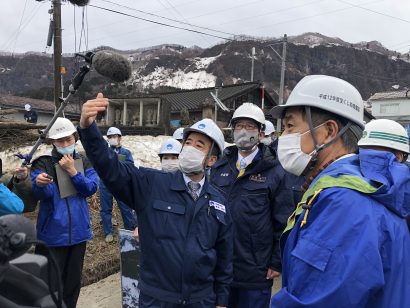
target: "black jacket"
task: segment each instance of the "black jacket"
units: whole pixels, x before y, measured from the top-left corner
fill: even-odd
[[[25,111],[24,115],[24,119],[29,123],[37,123],[37,119],[38,117],[36,111],[32,110],[28,111]]]
[[[301,186],[304,180],[288,173],[284,170],[277,159],[273,147],[267,147],[261,144],[259,148],[259,152],[241,177],[237,179],[238,173],[236,166],[238,154],[237,146],[233,146],[226,149],[223,156],[214,166],[211,171],[211,182],[223,192],[226,198],[226,202],[232,216],[234,229],[234,255],[233,259],[234,275],[233,285],[237,287],[256,289],[269,288],[272,284],[272,280],[267,280],[266,276],[268,268],[281,272],[281,263],[279,243],[279,239],[286,225],[288,216],[292,213],[301,197]]]
[[[139,225],[141,250],[139,287],[141,292],[162,301],[178,304],[196,304],[205,299],[215,299],[215,306],[226,306],[228,301],[229,286],[232,280],[232,225],[229,213],[224,206],[225,202],[221,193],[206,181],[197,200],[193,200],[189,193],[181,172],[168,173],[148,168],[138,168],[128,162],[119,161],[117,154],[108,148],[97,127],[94,123],[90,128],[79,130],[81,140],[87,155],[101,179],[114,196],[136,210]]]

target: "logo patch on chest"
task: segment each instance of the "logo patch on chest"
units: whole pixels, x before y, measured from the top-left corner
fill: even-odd
[[[250,175],[249,180],[252,181],[260,183],[262,183],[266,182],[266,177],[262,177],[261,174],[256,174],[258,175]]]

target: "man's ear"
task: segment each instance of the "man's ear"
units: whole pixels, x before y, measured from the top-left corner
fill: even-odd
[[[265,136],[265,132],[264,131],[260,131],[259,138],[260,136],[260,140],[262,140]]]
[[[218,160],[217,156],[213,155],[212,154],[208,160],[207,165],[208,167],[212,167],[216,162]]]
[[[404,157],[403,153],[399,151],[395,151],[394,153],[399,162],[404,163]]]
[[[326,131],[324,143],[330,142],[332,140],[336,137],[339,132],[339,127],[336,121],[332,120],[328,120],[324,126],[327,132]]]

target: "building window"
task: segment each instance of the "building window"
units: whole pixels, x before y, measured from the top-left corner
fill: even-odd
[[[391,103],[387,104],[381,104],[380,107],[380,113],[383,114],[398,114],[399,110],[399,103]]]

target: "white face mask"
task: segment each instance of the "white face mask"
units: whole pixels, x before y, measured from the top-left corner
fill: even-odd
[[[279,161],[284,169],[289,172],[297,176],[301,175],[308,165],[312,157],[308,154],[304,153],[301,149],[301,138],[302,134],[298,133],[291,134],[285,135],[279,137],[278,146],[277,152]]]
[[[193,175],[198,174],[204,172],[204,161],[206,154],[192,146],[184,146],[179,156],[179,167],[182,172],[186,175]]]
[[[179,170],[179,159],[168,159],[166,160],[162,159],[161,164],[162,171],[167,172],[173,172]]]
[[[110,138],[109,137],[108,142],[110,145],[111,146],[117,147],[119,145],[119,141],[118,137],[113,137],[115,138]]]
[[[259,141],[259,132],[257,131],[248,131],[244,129],[243,129],[239,131],[234,130],[234,141],[239,150],[245,151],[249,151],[253,149],[258,143]]]
[[[273,141],[271,137],[265,137],[260,141],[267,146],[271,145]]]
[[[284,169],[289,172],[299,177],[307,167],[312,158],[312,155],[315,151],[309,154],[304,153],[301,149],[301,136],[307,133],[310,133],[310,129],[303,133],[296,133],[285,135],[280,136],[278,142],[278,147],[277,152],[279,161]],[[323,124],[319,125],[314,128],[315,129],[325,124],[324,122]]]

